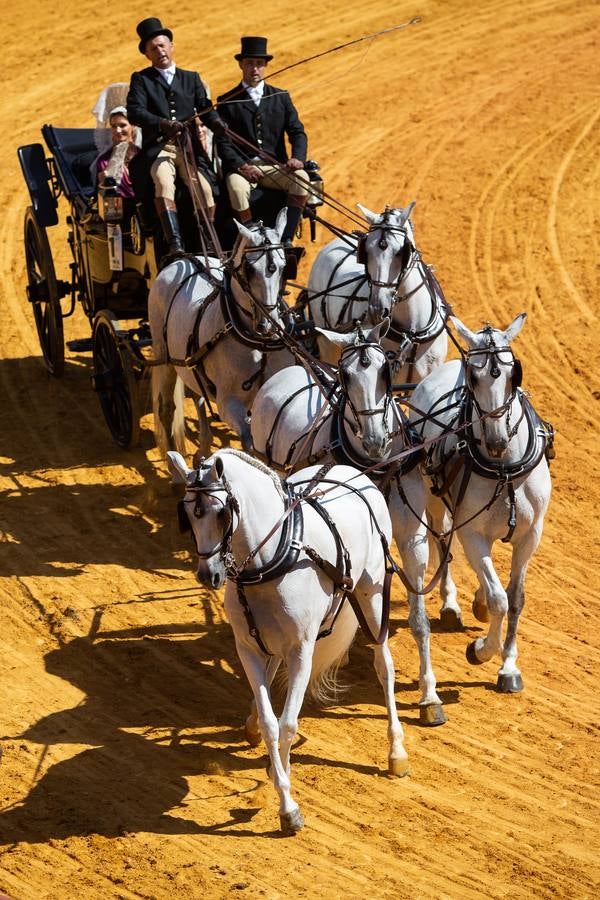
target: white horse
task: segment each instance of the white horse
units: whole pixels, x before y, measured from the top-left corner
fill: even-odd
[[[424,468],[436,495],[432,495],[429,508],[434,530],[441,534],[455,528],[469,561],[480,582],[472,608],[476,619],[490,624],[487,635],[472,642],[467,649],[467,659],[473,664],[485,663],[498,653],[503,657],[497,683],[499,692],[521,691],[523,684],[517,661],[517,625],[524,603],[524,583],[529,561],[538,546],[551,491],[547,459],[552,457],[552,428],[539,418],[521,388],[521,366],[509,346],[521,329],[527,316],[523,312],[503,331],[488,325],[475,334],[454,317],[452,321],[468,348],[465,362],[451,361],[430,374],[415,388],[410,416],[423,439],[434,442]],[[513,544],[509,585],[505,590],[492,564],[492,546],[497,539]],[[442,590],[442,616],[461,625],[461,613],[456,598],[456,587],[449,575]],[[505,615],[508,621],[506,636],[503,643],[502,628]]]
[[[415,205],[413,201],[407,208],[387,208],[379,215],[358,204],[370,226],[367,235],[336,238],[324,247],[316,257],[309,277],[308,295],[311,318],[317,325],[336,330],[345,330],[355,320],[376,323],[386,316],[391,316],[391,326],[384,343],[385,349],[398,353],[394,367],[394,381],[415,383],[443,362],[447,353],[447,335],[446,330],[447,308],[441,288],[430,267],[422,261],[415,244],[410,215]]]
[[[223,269],[215,259],[207,272],[194,258],[176,259],[159,274],[149,293],[148,312],[155,358],[166,363],[153,368],[152,389],[156,440],[162,451],[174,447],[185,454],[183,407],[183,385],[199,397],[198,408],[201,450],[209,452],[211,437],[205,413],[204,400],[214,400],[220,417],[239,437],[245,449],[250,447],[248,412],[260,384],[274,372],[294,361],[274,330],[273,321],[285,328],[287,311],[281,297],[286,262],[281,240],[287,213],[282,209],[274,229],[258,224],[248,228],[236,222],[239,233],[230,261]]]
[[[430,658],[430,628],[422,593],[428,561],[426,514],[427,492],[417,466],[418,454],[411,454],[407,422],[393,400],[389,362],[380,345],[387,328],[387,320],[364,334],[360,331],[346,335],[319,329],[319,346],[332,357],[339,357],[338,385],[329,386],[318,383],[302,366],[292,366],[273,375],[258,392],[251,411],[251,431],[254,448],[273,466],[283,471],[320,462],[344,462],[366,471],[373,477],[386,483],[384,488],[392,521],[394,538],[400,554],[407,583],[409,606],[409,625],[419,653],[420,719],[426,725],[438,725],[446,722]],[[394,458],[406,451],[406,457],[394,462]],[[374,463],[380,463],[375,472],[370,470]]]
[[[285,486],[266,465],[237,450],[221,450],[202,463],[198,470],[189,470],[180,454],[168,453],[170,472],[186,484],[186,493],[179,507],[180,524],[192,530],[198,556],[197,580],[217,588],[227,576],[225,611],[233,629],[237,651],[253,691],[254,704],[246,725],[248,740],[255,746],[263,736],[270,758],[269,772],[280,799],[280,821],[283,832],[292,835],[304,826],[302,814],[290,791],[290,750],[297,733],[299,712],[308,686],[318,693],[318,684],[338,666],[347,653],[358,625],[354,614],[343,601],[344,591],[350,592],[354,606],[373,642],[375,668],[383,688],[388,716],[389,772],[400,777],[408,773],[408,760],[394,697],[394,667],[387,643],[384,586],[386,567],[384,544],[391,537],[391,524],[383,497],[370,480],[351,467],[334,467],[323,482],[316,466],[292,477]],[[288,688],[283,711],[278,721],[271,704],[270,685],[280,661],[287,665]]]

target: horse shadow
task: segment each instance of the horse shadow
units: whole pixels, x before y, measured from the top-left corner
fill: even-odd
[[[243,729],[230,727],[233,719],[243,723],[248,712],[248,701],[241,690],[229,625],[221,624],[204,627],[171,626],[169,637],[163,636],[170,626],[146,629],[143,638],[128,631],[110,633],[100,639],[80,636],[45,655],[46,671],[67,681],[86,693],[85,699],[75,707],[50,714],[15,736],[4,736],[4,740],[27,740],[43,746],[41,765],[49,747],[56,744],[89,745],[83,751],[52,765],[35,783],[20,803],[0,811],[0,832],[4,843],[44,843],[50,839],[97,834],[112,837],[143,831],[166,834],[221,833],[256,836],[258,832],[239,829],[256,815],[260,807],[252,806],[252,795],[267,777],[257,778],[257,754],[248,754]],[[197,820],[198,808],[194,798],[190,799],[186,776],[232,774],[240,786],[230,791],[233,804],[226,821],[206,825]],[[190,817],[187,806],[193,803],[194,814]]]

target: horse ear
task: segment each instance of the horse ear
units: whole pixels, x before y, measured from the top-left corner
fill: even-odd
[[[275,224],[275,231],[277,232],[280,242],[287,223],[287,215],[288,217],[287,207],[283,207],[277,216]]]
[[[384,338],[388,331],[390,326],[390,318],[385,316],[380,323],[371,329],[367,336],[367,342],[378,343]]]
[[[253,232],[250,231],[245,225],[234,218],[233,221],[237,228],[239,233],[249,241],[252,242]]]
[[[167,461],[168,469],[175,483],[187,483],[187,478],[192,470],[186,465],[185,461],[180,453],[175,451],[167,451]]]
[[[412,211],[416,205],[416,201],[411,201],[408,206],[403,211],[402,222],[403,226],[407,222],[411,215]]]
[[[477,343],[476,336],[455,316],[450,316],[451,319],[458,333],[468,345],[471,348],[475,347]]]
[[[220,456],[216,456],[214,463],[214,468],[217,478],[220,479],[222,478],[224,470],[224,466],[223,461]]]
[[[332,358],[335,358],[336,364],[343,349],[353,344],[355,337],[355,333],[345,334],[327,330],[316,326],[315,331],[320,353],[320,358],[327,361]]]
[[[379,214],[374,213],[365,207],[358,203],[357,202],[357,206],[367,221],[372,225],[376,224],[380,218]]]
[[[509,344],[518,336],[525,322],[527,316],[527,312],[521,312],[505,330],[504,334],[507,342]]]

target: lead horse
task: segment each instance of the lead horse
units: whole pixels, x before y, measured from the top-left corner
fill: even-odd
[[[199,259],[192,257],[177,259],[163,269],[150,289],[148,313],[155,357],[163,364],[153,367],[152,378],[153,408],[157,443],[163,452],[175,448],[185,454],[183,406],[183,385],[197,396],[201,450],[209,453],[211,437],[205,414],[206,402],[215,401],[219,416],[241,440],[244,449],[251,449],[248,412],[258,388],[267,377],[295,360],[273,328],[290,326],[289,312],[282,298],[285,277],[286,259],[281,240],[287,213],[282,210],[273,229],[259,223],[249,228],[236,222],[239,233],[229,262],[224,267],[216,260],[209,260],[209,265],[202,265]]]
[[[359,208],[370,226],[366,234],[338,237],[325,246],[318,254],[309,276],[308,297],[311,317],[316,325],[335,330],[346,330],[354,320],[375,324],[387,316],[391,316],[391,325],[384,343],[384,348],[395,355],[393,373],[395,381],[416,383],[445,360],[448,346],[446,328],[448,309],[440,286],[430,266],[424,263],[416,246],[410,216],[414,205],[414,201],[406,208],[387,207],[382,214],[376,214],[359,204]]]
[[[474,617],[489,624],[487,636],[478,638],[467,647],[467,658],[471,664],[485,663],[499,653],[502,659],[496,686],[501,693],[518,692],[524,687],[517,661],[517,627],[524,603],[524,585],[529,562],[539,544],[551,491],[548,459],[552,457],[552,426],[540,419],[521,387],[522,369],[510,346],[523,327],[526,316],[523,312],[503,331],[488,325],[474,334],[454,316],[452,321],[468,348],[464,359],[448,362],[427,376],[414,391],[410,416],[423,441],[432,442],[423,470],[433,490],[429,505],[433,529],[439,534],[455,530],[479,582],[473,605]],[[510,577],[506,590],[503,586],[492,563],[492,548],[497,539],[512,545]],[[454,583],[448,574],[442,599],[441,618],[462,625]],[[506,638],[502,640],[502,625],[507,616]]]
[[[408,773],[408,760],[394,697],[394,668],[387,642],[387,619],[385,612],[386,549],[391,536],[391,525],[384,498],[369,479],[348,466],[333,467],[324,479],[318,466],[297,474],[284,483],[264,464],[238,450],[220,450],[192,471],[177,452],[167,454],[172,475],[185,483],[186,493],[179,507],[180,526],[192,532],[198,557],[197,579],[219,588],[227,577],[225,611],[233,629],[237,651],[254,694],[254,706],[246,724],[249,741],[256,746],[262,736],[269,754],[271,776],[278,795],[281,830],[292,835],[303,827],[303,816],[291,793],[290,751],[298,729],[298,718],[306,690],[311,684],[314,693],[346,655],[357,628],[357,619],[343,598],[348,595],[374,646],[375,669],[383,688],[388,715],[389,773],[400,777]],[[278,721],[270,699],[270,683],[281,661],[287,666],[287,693],[282,713]]]

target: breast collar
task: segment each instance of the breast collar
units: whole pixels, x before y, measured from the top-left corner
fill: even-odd
[[[479,450],[479,443],[473,432],[474,403],[471,391],[465,391],[465,396],[459,412],[459,426],[464,427],[465,438],[457,442],[456,451],[470,458],[472,465],[472,472],[485,478],[509,482],[529,474],[539,463],[542,457],[552,445],[552,435],[549,431],[550,426],[542,421],[527,398],[522,391],[517,390],[516,396],[520,398],[528,428],[528,443],[524,454],[519,460],[509,463],[487,459]]]

